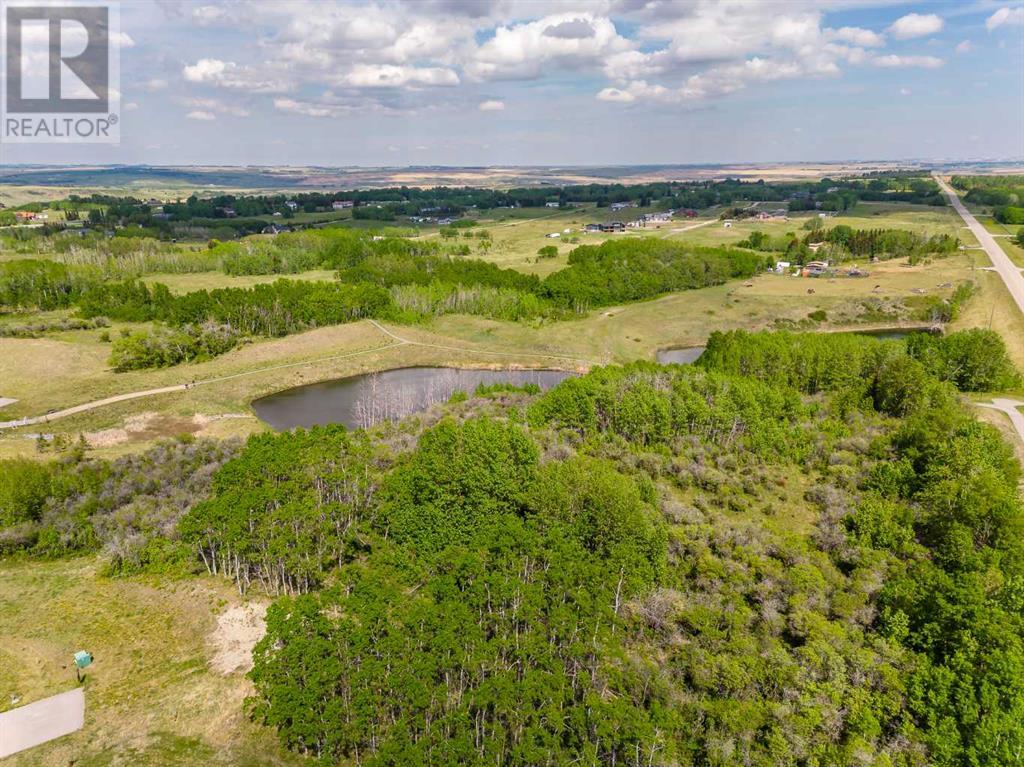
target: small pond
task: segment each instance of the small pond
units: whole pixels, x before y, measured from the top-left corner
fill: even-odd
[[[509,384],[520,386],[534,384],[545,391],[573,374],[554,370],[489,370],[436,367],[411,367],[361,375],[292,388],[253,401],[252,406],[258,418],[277,430],[338,423],[354,428],[364,427],[387,420],[397,420],[449,399],[455,391],[471,393],[480,385]]]
[[[657,362],[661,364],[690,364],[694,362],[701,356],[705,349],[705,346],[694,346],[692,347],[687,347],[668,349],[662,349],[657,351],[656,356]]]

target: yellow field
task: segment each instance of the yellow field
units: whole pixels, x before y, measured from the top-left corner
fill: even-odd
[[[144,281],[150,284],[161,283],[167,286],[173,293],[180,294],[198,290],[208,290],[231,287],[246,288],[259,284],[269,283],[283,278],[292,280],[329,281],[335,280],[335,270],[327,269],[323,270],[314,270],[293,274],[245,275],[232,276],[217,272],[202,272],[178,274],[168,274],[156,273],[145,276]]]

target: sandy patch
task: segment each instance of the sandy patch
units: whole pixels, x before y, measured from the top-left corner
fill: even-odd
[[[8,406],[17,402],[17,399],[4,397],[0,397],[0,408]]]
[[[267,605],[259,603],[250,603],[229,608],[217,618],[217,626],[210,638],[215,651],[210,663],[213,670],[226,675],[235,672],[246,672],[252,668],[252,650],[266,631],[265,618]]]
[[[249,414],[231,414],[211,415],[197,414],[189,418],[171,416],[154,412],[145,412],[127,417],[122,426],[83,434],[91,448],[99,448],[110,447],[130,441],[170,437],[182,434],[197,434],[213,423],[229,419],[252,418]]]

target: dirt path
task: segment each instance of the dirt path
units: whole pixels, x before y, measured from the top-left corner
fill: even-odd
[[[116,403],[162,394],[185,391],[200,386],[206,386],[238,378],[277,370],[351,358],[406,345],[411,345],[450,351],[491,356],[542,358],[576,363],[586,368],[599,363],[569,356],[521,352],[509,352],[450,346],[417,341],[401,337],[374,320],[367,321],[395,342],[386,346],[369,348],[353,352],[291,363],[285,363],[197,381],[120,394],[74,406],[38,416],[0,422],[0,430],[41,424]]]

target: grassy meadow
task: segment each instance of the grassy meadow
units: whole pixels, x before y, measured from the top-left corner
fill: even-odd
[[[68,690],[76,684],[71,659],[75,650],[88,649],[97,660],[86,672],[86,727],[82,730],[4,761],[14,767],[44,767],[73,764],[79,767],[186,765],[300,765],[300,759],[281,750],[273,733],[256,727],[243,715],[242,702],[251,687],[241,671],[225,674],[209,667],[215,652],[212,640],[220,613],[241,602],[229,583],[213,578],[166,579],[148,578],[121,579],[102,577],[95,557],[68,560],[0,563],[0,682],[0,710]]]

